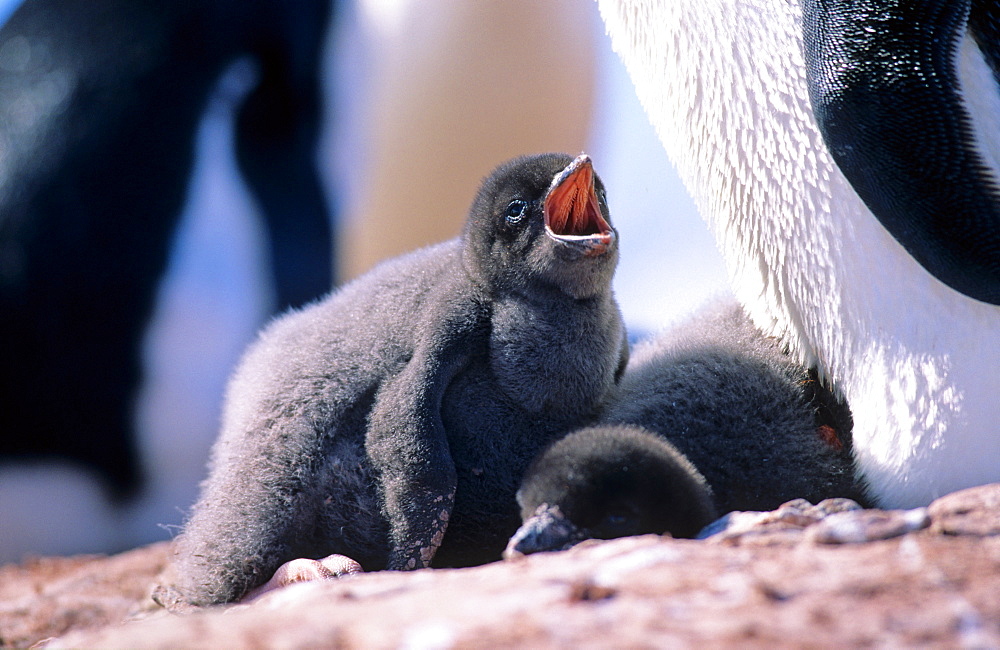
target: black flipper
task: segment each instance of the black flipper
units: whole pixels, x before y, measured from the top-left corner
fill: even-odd
[[[803,0],[804,47],[810,97],[820,130],[836,163],[873,214],[922,266],[947,285],[977,300],[1000,305],[1000,187],[994,173],[977,150],[971,117],[961,92],[956,60],[962,37],[970,29],[1000,85],[1000,6],[997,2],[881,0]]]
[[[488,326],[489,314],[481,312],[472,298],[455,302],[454,297],[464,292],[461,286],[446,296],[458,305],[430,331],[421,333],[420,339],[424,344],[417,348],[405,368],[378,391],[366,435],[366,446],[380,480],[383,506],[390,528],[391,551],[387,563],[387,569],[403,570],[427,567],[443,540],[455,501],[458,479],[441,413],[441,403],[448,385],[469,359],[469,351],[488,345],[484,332]]]

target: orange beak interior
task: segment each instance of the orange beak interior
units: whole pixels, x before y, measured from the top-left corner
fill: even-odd
[[[596,193],[592,163],[588,156],[581,154],[555,178],[544,200],[544,211],[545,225],[557,236],[582,236],[607,235],[612,232],[611,227],[603,217]]]

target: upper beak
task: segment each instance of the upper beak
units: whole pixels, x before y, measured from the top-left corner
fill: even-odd
[[[542,504],[530,518],[526,520],[510,540],[503,554],[505,559],[537,552],[565,550],[588,537],[563,515],[559,507]]]
[[[547,234],[558,241],[580,248],[588,257],[605,253],[615,240],[616,233],[602,215],[595,188],[592,162],[588,155],[581,154],[555,176],[544,198],[544,216]]]

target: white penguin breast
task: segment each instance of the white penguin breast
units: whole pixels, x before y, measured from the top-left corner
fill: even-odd
[[[1000,446],[997,365],[1000,361],[1000,309],[967,298],[941,284],[914,261],[869,212],[829,156],[810,110],[802,49],[801,14],[798,4],[776,0],[600,0],[600,7],[615,48],[626,64],[641,100],[666,149],[720,244],[735,292],[759,327],[788,341],[806,363],[815,363],[848,399],[855,417],[854,439],[858,465],[880,504],[898,507],[921,504],[954,489],[1000,479]]]
[[[992,174],[993,183],[1000,193],[1000,89],[997,80],[972,36],[968,33],[962,38],[956,62],[960,84],[960,92],[968,113],[977,151]]]

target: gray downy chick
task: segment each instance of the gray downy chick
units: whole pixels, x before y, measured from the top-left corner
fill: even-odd
[[[244,357],[229,385],[220,437],[212,452],[209,476],[177,545],[175,592],[183,602],[200,605],[233,601],[267,580],[283,562],[343,553],[369,570],[471,565],[497,559],[519,522],[515,493],[526,466],[548,442],[591,421],[627,362],[628,350],[623,323],[610,286],[619,252],[602,185],[587,156],[545,155],[519,158],[502,165],[482,182],[461,237],[391,260],[318,303],[283,316],[266,328]]]
[[[529,467],[518,494],[524,524],[509,543],[506,556],[567,547],[583,539],[667,532],[676,537],[693,537],[717,515],[737,510],[771,510],[790,500],[802,497],[814,503],[833,497],[845,497],[867,504],[864,487],[855,477],[851,451],[851,417],[847,406],[821,385],[815,374],[786,354],[778,341],[761,335],[736,303],[728,302],[708,306],[688,321],[636,346],[626,372],[601,417],[601,426],[578,431],[553,444]]]

